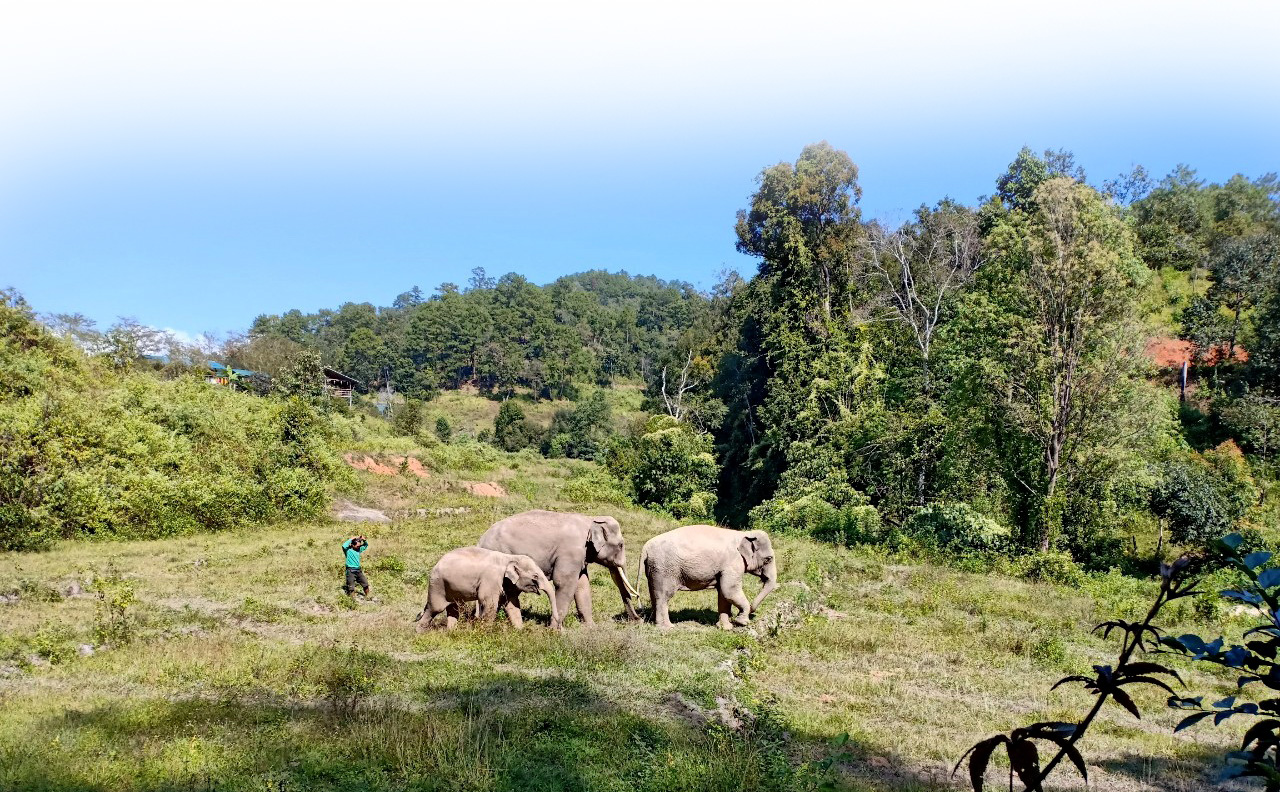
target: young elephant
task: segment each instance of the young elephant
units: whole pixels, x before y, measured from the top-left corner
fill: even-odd
[[[477,619],[491,622],[496,618],[498,607],[505,606],[513,626],[518,629],[522,627],[522,616],[518,604],[519,593],[545,593],[551,604],[552,625],[559,623],[555,592],[550,582],[532,559],[524,555],[512,555],[474,546],[454,549],[442,556],[430,573],[428,598],[423,610],[415,620],[421,622],[419,629],[430,627],[433,619],[442,612],[446,613],[446,628],[456,627],[460,602],[477,601]]]
[[[741,627],[747,624],[751,613],[778,584],[777,567],[768,533],[756,530],[743,532],[707,525],[694,525],[674,529],[646,541],[641,552],[641,570],[648,583],[655,621],[662,629],[671,627],[668,608],[670,598],[679,590],[697,591],[713,586],[718,590],[719,627],[729,630],[733,606],[740,612],[731,621]],[[764,583],[753,603],[747,600],[742,584],[746,572],[758,576]]]

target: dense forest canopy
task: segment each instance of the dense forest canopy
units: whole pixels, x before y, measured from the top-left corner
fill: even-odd
[[[415,286],[384,306],[350,302],[331,310],[263,315],[219,352],[229,364],[274,375],[276,393],[302,395],[321,362],[407,400],[397,424],[411,432],[423,400],[467,384],[505,404],[484,439],[510,452],[526,447],[603,462],[637,501],[686,517],[800,532],[839,542],[934,542],[964,550],[1062,550],[1101,568],[1124,563],[1138,545],[1196,542],[1227,530],[1272,525],[1273,460],[1280,424],[1280,183],[1274,174],[1209,183],[1183,165],[1157,182],[1142,168],[1094,185],[1068,152],[1022,150],[993,182],[995,193],[970,207],[944,196],[897,225],[861,216],[858,168],[849,155],[821,142],[762,172],[736,220],[737,249],[759,262],[750,278],[726,271],[708,293],[683,282],[595,270],[537,285],[512,272],[495,279],[478,267],[464,286],[442,283],[429,294]],[[120,366],[155,344],[144,328],[126,321],[100,334],[81,316],[44,317],[45,326]],[[642,384],[651,418],[618,435],[601,392],[623,382]],[[1187,350],[1191,377],[1185,395],[1148,352],[1153,341]],[[515,397],[575,400],[545,427],[527,420]]]
[[[321,354],[322,358],[373,388],[389,383],[410,397],[423,397],[440,388],[456,388],[465,382],[504,393],[519,385],[549,397],[568,395],[577,383],[610,382],[619,377],[647,377],[655,361],[706,310],[708,299],[689,284],[598,270],[566,276],[543,288],[512,272],[495,280],[478,267],[464,289],[445,282],[428,298],[417,286],[398,296],[390,307],[350,303],[309,315],[293,309],[280,316],[259,316],[251,326],[245,347],[232,356],[234,360],[271,366],[272,360],[254,356],[284,340]]]

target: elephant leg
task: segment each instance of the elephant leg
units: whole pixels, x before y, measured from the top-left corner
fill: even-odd
[[[515,629],[521,629],[523,620],[520,603],[518,594],[511,597],[505,598],[504,608],[507,615],[508,619]]]
[[[660,629],[668,629],[672,627],[669,614],[669,602],[673,593],[668,586],[650,576],[649,581],[649,587],[655,622]]]
[[[486,599],[481,599],[477,601],[477,620],[487,623],[493,623],[496,619],[499,603],[497,598],[491,597]]]
[[[740,582],[739,585],[727,592],[728,600],[732,604],[737,606],[737,615],[731,620],[740,627],[746,627],[751,621],[751,600],[746,599],[746,592],[742,590],[742,586]]]
[[[554,570],[553,581],[555,589],[556,609],[558,616],[558,622],[553,622],[552,627],[557,630],[562,628],[565,618],[570,611],[570,607],[576,596],[576,590],[578,582],[578,577],[576,570],[566,574],[558,570]]]
[[[594,626],[592,600],[588,575],[584,570],[578,578],[574,598],[580,620],[588,627]]]
[[[457,603],[451,602],[445,607],[446,618],[445,629],[454,629],[458,623],[459,613],[459,608]]]
[[[725,630],[731,630],[732,603],[721,591],[717,590],[718,627]]]
[[[745,626],[749,623],[750,611],[750,603],[742,588],[740,580],[730,584],[722,584],[720,588],[721,596],[728,600],[730,604],[737,607],[739,611],[738,615],[732,618],[732,623],[741,626]]]

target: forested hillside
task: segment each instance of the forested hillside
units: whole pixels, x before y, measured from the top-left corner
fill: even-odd
[[[1020,152],[979,206],[944,199],[925,204],[899,225],[861,216],[857,166],[848,155],[823,143],[805,148],[797,161],[765,168],[737,221],[738,250],[760,260],[748,278],[727,272],[707,295],[686,284],[594,271],[539,287],[512,273],[495,281],[478,268],[465,288],[443,283],[428,297],[415,287],[384,308],[348,303],[335,310],[259,317],[233,357],[247,365],[270,366],[296,347],[312,350],[376,388],[389,382],[410,399],[471,383],[500,400],[520,391],[536,398],[579,397],[631,377],[643,380],[650,411],[676,419],[674,425],[637,426],[631,438],[615,438],[609,465],[643,501],[684,514],[710,513],[729,524],[797,531],[840,542],[938,542],[969,550],[1008,548],[1061,549],[1102,569],[1131,562],[1134,549],[1198,542],[1234,528],[1267,527],[1280,387],[1278,252],[1280,185],[1273,174],[1208,184],[1186,165],[1155,181],[1140,167],[1118,178],[1092,183],[1068,152]],[[1188,340],[1191,394],[1186,403],[1146,351],[1153,339]],[[655,445],[692,485],[661,495],[647,483],[635,488],[637,450]],[[499,444],[561,453],[538,428]],[[599,445],[578,456],[606,458]],[[523,420],[514,406],[503,422]]]
[[[520,385],[548,398],[573,393],[578,385],[649,375],[655,361],[707,312],[708,299],[687,283],[595,271],[563,277],[543,288],[512,272],[494,280],[478,267],[464,290],[451,283],[440,284],[429,298],[417,286],[398,296],[390,307],[350,303],[309,315],[295,309],[279,316],[258,316],[249,331],[249,342],[236,359],[270,368],[272,360],[264,350],[279,349],[281,340],[317,352],[327,361],[374,388],[389,382],[408,397],[423,398],[442,388],[458,388],[463,382],[504,393]]]

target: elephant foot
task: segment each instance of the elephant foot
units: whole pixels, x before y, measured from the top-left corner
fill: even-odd
[[[732,624],[741,627],[745,627],[749,625],[749,617],[741,615],[732,619]]]

